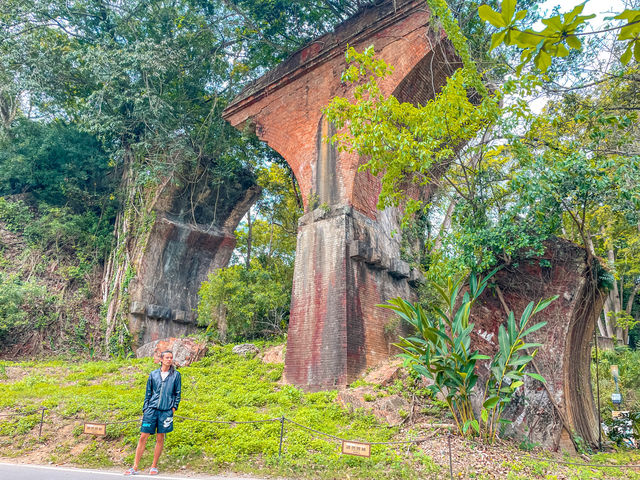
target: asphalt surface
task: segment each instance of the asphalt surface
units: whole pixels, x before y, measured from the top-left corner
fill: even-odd
[[[63,467],[0,463],[0,480],[87,480],[91,479],[100,480],[106,480],[118,478],[125,478],[122,472],[110,472]],[[149,476],[147,469],[132,478],[153,478],[161,480],[183,480],[188,479],[211,480],[262,480],[255,477],[207,476],[198,474],[182,475],[177,474],[157,475]]]

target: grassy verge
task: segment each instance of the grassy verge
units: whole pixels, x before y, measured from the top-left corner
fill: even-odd
[[[259,358],[242,358],[231,353],[231,346],[213,348],[205,359],[181,370],[183,377],[183,400],[177,415],[211,421],[221,420],[237,422],[286,418],[317,430],[343,438],[373,442],[427,438],[421,445],[372,446],[372,458],[342,456],[338,442],[286,423],[282,459],[278,458],[281,423],[277,422],[228,425],[177,419],[175,431],[169,435],[160,465],[163,471],[231,472],[281,476],[299,479],[449,479],[448,439],[444,432],[430,429],[420,422],[442,422],[442,412],[436,402],[423,410],[417,424],[391,428],[362,411],[347,412],[335,403],[336,392],[304,393],[294,387],[278,383],[282,375],[283,366],[263,364]],[[156,367],[148,358],[77,363],[59,360],[44,362],[0,362],[0,415],[35,410],[43,406],[47,408],[42,436],[38,437],[40,414],[14,417],[0,417],[0,457],[9,457],[35,463],[50,463],[118,469],[131,464],[139,432],[137,423],[109,424],[104,439],[82,434],[83,421],[106,422],[126,421],[140,418],[147,373]],[[520,450],[513,444],[501,443],[491,446],[453,436],[452,441],[454,478],[499,479],[562,479],[613,478],[640,479],[640,471],[613,468],[599,469],[558,464],[553,460],[526,458],[530,453],[539,457],[547,453]],[[586,463],[617,465],[640,464],[640,454],[621,450],[615,453],[599,454]],[[385,390],[375,388],[373,396],[378,397],[404,392],[402,384],[398,382]],[[142,463],[146,467],[151,463],[152,440]],[[583,462],[582,458],[559,457],[568,462]],[[432,413],[438,418],[425,418]]]
[[[39,461],[105,467],[130,464],[139,433],[137,423],[108,425],[106,438],[94,439],[82,434],[82,421],[111,422],[131,420],[140,417],[145,384],[149,371],[156,367],[147,359],[75,364],[62,361],[17,363],[3,362],[0,367],[3,394],[0,399],[0,413],[34,410],[42,406],[47,408],[42,438],[38,438],[40,414],[23,417],[0,417],[0,455],[7,457],[33,455]],[[286,422],[282,460],[278,461],[281,422],[224,425],[177,419],[175,431],[167,437],[165,453],[161,462],[164,469],[175,470],[183,467],[197,471],[216,471],[257,472],[318,478],[415,478],[416,471],[435,472],[440,469],[425,455],[414,455],[404,447],[401,452],[389,447],[373,446],[371,459],[341,456],[338,444]],[[181,370],[183,378],[183,399],[178,414],[185,417],[212,420],[244,421],[274,419],[282,416],[304,425],[336,436],[375,442],[391,440],[397,430],[379,424],[373,417],[362,412],[347,413],[334,402],[335,392],[305,394],[291,386],[278,384],[283,369],[282,365],[264,365],[259,358],[245,359],[231,353],[231,346],[214,348],[206,359]],[[148,447],[142,463],[149,464],[152,449]]]

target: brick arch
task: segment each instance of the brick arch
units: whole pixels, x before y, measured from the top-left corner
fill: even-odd
[[[375,208],[380,190],[380,181],[367,172],[357,172],[361,161],[357,155],[340,152],[322,140],[332,133],[332,129],[321,112],[334,96],[353,98],[353,86],[340,83],[340,77],[346,66],[344,55],[348,45],[361,51],[373,44],[377,55],[394,67],[394,73],[380,82],[380,88],[386,96],[395,92],[405,101],[420,103],[446,80],[447,54],[457,59],[443,33],[435,34],[429,29],[430,13],[422,0],[386,0],[375,6],[367,7],[329,33],[306,46],[246,89],[228,106],[223,115],[234,126],[254,125],[258,136],[284,157],[291,167],[299,183],[307,213],[300,219],[285,372],[288,381],[312,390],[345,384],[354,379],[362,370],[387,358],[389,354],[389,336],[386,329],[392,314],[374,306],[394,297],[416,298],[412,287],[421,275],[400,258],[400,237],[391,233],[400,231],[397,212],[391,209],[380,212]]]
[[[284,379],[309,390],[332,388],[352,382],[364,369],[388,358],[390,313],[375,306],[397,296],[415,300],[414,288],[421,276],[400,258],[400,232],[397,210],[376,211],[380,182],[368,172],[357,172],[362,160],[356,155],[339,152],[321,140],[332,132],[321,111],[337,95],[353,99],[351,87],[340,82],[347,44],[361,50],[373,44],[378,55],[395,67],[394,73],[379,83],[384,95],[394,94],[400,101],[423,105],[431,99],[459,64],[447,39],[429,30],[430,13],[422,0],[386,0],[374,7],[369,7],[304,48],[242,92],[226,109],[223,116],[234,126],[254,125],[257,134],[288,161],[301,187],[306,211],[299,224]],[[519,314],[530,299],[560,294],[562,298],[544,313],[550,317],[550,328],[537,332],[545,346],[538,357],[543,375],[549,379],[548,394],[541,385],[527,384],[528,406],[524,400],[511,406],[516,435],[524,436],[525,428],[536,429],[535,440],[548,447],[558,447],[564,432],[576,432],[592,444],[597,431],[589,380],[588,345],[595,316],[603,305],[600,293],[589,299],[586,295],[589,280],[585,276],[584,252],[574,245],[558,242],[550,250],[553,269],[547,273],[538,265],[521,264],[527,281],[518,281],[518,272],[503,270],[495,282],[501,282],[509,307]],[[484,332],[478,343],[497,335],[498,326],[504,321],[503,304],[487,290],[475,322]],[[435,187],[412,186],[411,194],[425,199],[434,193]],[[434,165],[431,176],[439,177],[449,165]],[[541,295],[532,295],[531,287],[540,288]]]

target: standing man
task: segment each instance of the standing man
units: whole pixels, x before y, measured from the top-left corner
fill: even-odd
[[[160,354],[161,367],[151,372],[147,381],[145,398],[143,406],[143,416],[141,428],[141,434],[137,447],[133,466],[126,471],[124,475],[135,475],[139,473],[138,468],[140,460],[145,449],[147,440],[151,434],[157,434],[153,462],[148,474],[153,475],[158,475],[157,464],[163,448],[166,433],[173,431],[173,413],[177,410],[181,397],[181,375],[173,365],[173,353],[167,349]]]

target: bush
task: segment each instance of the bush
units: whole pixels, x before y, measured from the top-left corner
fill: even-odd
[[[23,282],[14,276],[7,276],[0,274],[0,345],[10,343],[12,338],[19,332],[41,328],[49,324],[54,318],[53,308],[55,297],[48,293],[45,287],[38,285],[33,282]]]
[[[606,351],[600,351],[597,366],[598,370],[601,412],[602,420],[608,423],[612,422],[611,410],[619,410],[635,412],[640,412],[640,351],[630,349],[626,347],[618,347],[614,350]],[[623,399],[621,405],[613,405],[611,401],[611,395],[615,390],[615,385],[610,372],[611,365],[618,365],[619,373],[619,389]],[[596,380],[596,365],[594,360],[592,364],[592,381],[594,385],[593,390],[594,396],[597,391],[595,384]]]
[[[199,324],[208,326],[208,332],[215,332],[221,341],[237,341],[259,337],[278,336],[285,332],[288,320],[292,281],[290,268],[263,267],[256,259],[249,270],[238,264],[211,274],[208,281],[204,282],[199,292],[200,300],[198,311]]]
[[[431,314],[425,313],[422,307],[398,298],[381,306],[392,310],[416,329],[416,335],[408,338],[402,338],[398,345],[405,353],[400,355],[411,365],[415,372],[434,381],[429,388],[433,394],[444,395],[447,404],[461,434],[480,434],[492,443],[497,436],[503,411],[519,387],[523,385],[525,375],[544,382],[540,375],[524,370],[532,360],[537,351],[529,352],[529,348],[538,349],[539,343],[526,343],[525,336],[545,326],[546,322],[529,325],[531,318],[538,312],[546,308],[558,296],[536,303],[530,302],[523,312],[520,320],[516,321],[513,312],[509,312],[506,325],[499,325],[498,350],[492,357],[471,350],[471,334],[475,324],[469,323],[471,307],[486,287],[489,279],[498,270],[494,270],[483,278],[470,273],[468,291],[462,295],[463,278],[453,279],[449,277],[444,285],[433,284],[440,296],[439,303]],[[484,388],[475,386],[480,377],[476,372],[476,362],[488,360],[489,374]],[[478,418],[472,407],[472,391],[479,388],[483,406]]]
[[[83,212],[101,205],[101,197],[111,189],[108,173],[110,169],[108,156],[94,137],[81,131],[75,126],[59,121],[48,123],[34,121],[22,118],[17,121],[9,138],[0,144],[0,195],[28,194],[38,203],[43,202],[55,206],[68,206],[75,212]]]
[[[46,251],[51,249],[57,254],[78,254],[80,264],[76,266],[86,272],[94,261],[104,259],[109,250],[112,242],[113,228],[109,215],[105,216],[107,220],[90,211],[82,213],[75,213],[68,207],[55,207],[42,203],[36,208],[32,208],[21,200],[10,201],[0,196],[0,219],[5,225],[8,230],[22,235],[29,245]],[[83,266],[83,262],[89,264]]]

